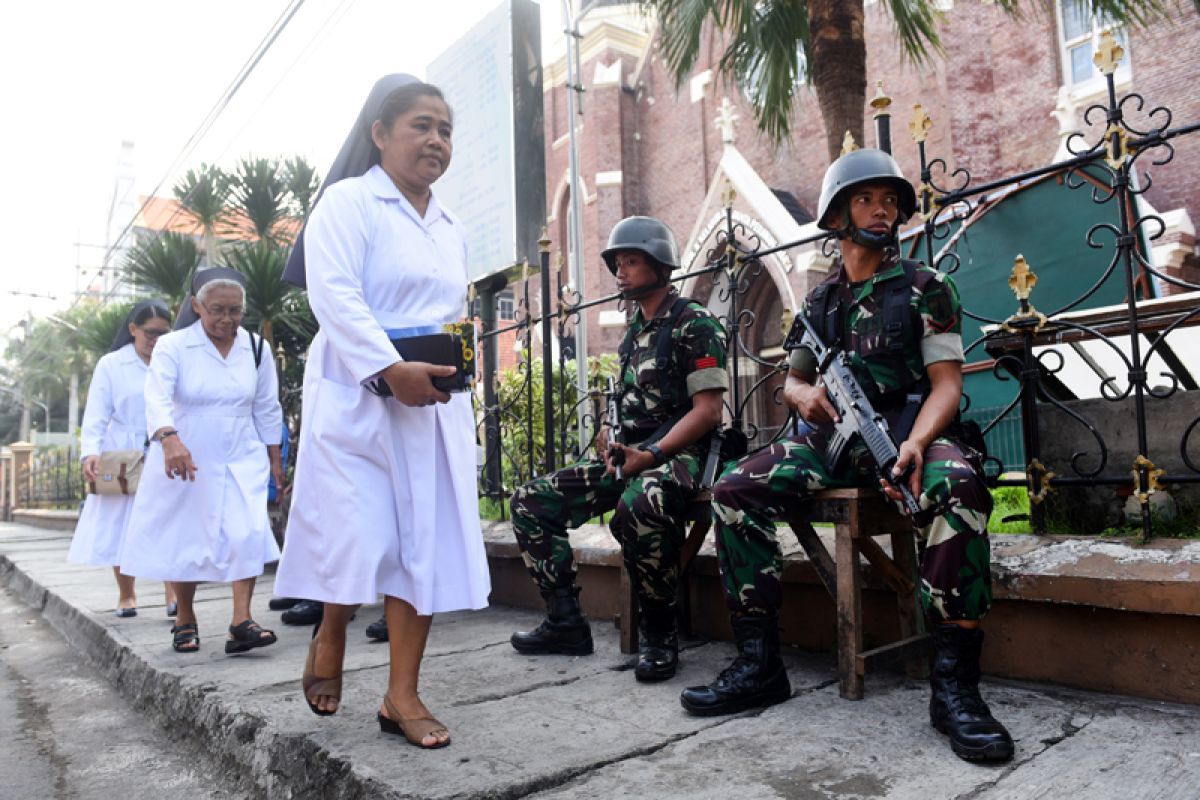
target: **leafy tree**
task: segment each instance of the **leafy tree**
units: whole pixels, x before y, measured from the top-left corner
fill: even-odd
[[[246,220],[255,236],[278,244],[288,237],[279,224],[288,217],[288,185],[278,159],[254,158],[243,158],[234,171],[232,180],[231,199],[232,208]]]
[[[797,86],[804,80],[814,87],[824,121],[829,158],[837,158],[846,130],[862,143],[866,97],[866,48],[864,36],[864,0],[641,0],[642,7],[655,13],[659,23],[661,53],[679,88],[687,81],[701,51],[706,26],[711,23],[726,39],[718,67],[720,75],[741,85],[757,87],[747,92],[758,127],[777,144],[787,139]],[[928,65],[933,58],[944,54],[938,28],[943,15],[935,0],[885,0],[882,5],[890,12],[896,38],[908,59],[916,66]],[[1179,4],[1170,0],[1077,0],[1090,13],[1119,24],[1143,27],[1170,17]],[[994,0],[994,4],[1012,19],[1021,20],[1031,4],[1020,0]],[[1053,18],[1055,0],[1035,0],[1032,7]],[[1191,1],[1200,12],[1200,0]]]
[[[173,309],[177,309],[190,289],[190,282],[200,259],[196,244],[192,237],[183,234],[168,232],[158,236],[141,239],[131,248],[123,267],[125,278],[145,290],[148,294],[160,297]]]
[[[186,213],[202,228],[205,260],[209,265],[217,262],[219,244],[217,238],[218,226],[225,222],[229,213],[228,204],[231,188],[230,176],[218,167],[204,164],[195,170],[190,169],[174,188],[173,193]]]
[[[310,212],[315,201],[320,184],[320,179],[315,168],[300,156],[293,156],[285,161],[283,168],[288,191],[291,197],[291,211],[294,216],[300,219],[306,219]]]
[[[316,331],[316,323],[308,306],[297,289],[281,281],[288,254],[288,247],[273,244],[266,239],[228,249],[225,255],[226,265],[237,270],[246,278],[246,313],[245,324],[249,327],[257,327],[274,349],[278,329],[283,327],[304,341],[304,348]]]

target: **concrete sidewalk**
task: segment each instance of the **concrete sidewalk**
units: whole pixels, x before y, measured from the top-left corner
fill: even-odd
[[[663,685],[636,684],[610,624],[596,621],[597,653],[583,658],[519,656],[507,643],[512,630],[536,625],[538,614],[503,607],[436,618],[423,673],[422,697],[451,730],[455,742],[446,750],[423,752],[379,732],[374,716],[386,681],[387,648],[367,642],[361,629],[379,615],[378,607],[363,608],[352,626],[343,708],[332,718],[317,718],[307,710],[298,687],[309,631],[287,628],[266,607],[272,576],[264,576],[256,593],[255,617],[279,633],[279,644],[241,656],[225,656],[221,645],[231,606],[227,585],[202,586],[197,596],[203,650],[192,656],[172,653],[160,584],[149,582],[139,587],[140,615],[128,620],[114,618],[115,588],[110,571],[66,564],[70,533],[0,523],[0,581],[44,614],[77,651],[94,663],[144,712],[178,735],[196,738],[250,795],[277,798],[507,798],[537,794],[542,797],[837,798],[1176,798],[1200,798],[1200,709],[1028,684],[988,682],[984,695],[1017,739],[1017,757],[1002,767],[978,767],[953,758],[944,739],[927,725],[927,686],[898,675],[870,675],[864,702],[843,701],[837,695],[833,658],[826,654],[789,653],[794,699],[762,712],[705,720],[685,716],[677,700],[681,687],[709,681],[733,656],[730,643],[693,643],[682,656],[681,675]]]

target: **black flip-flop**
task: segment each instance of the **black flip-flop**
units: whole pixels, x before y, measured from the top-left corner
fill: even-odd
[[[128,608],[117,608],[114,613],[118,618],[129,618],[136,617],[138,612],[136,607],[132,607]]]

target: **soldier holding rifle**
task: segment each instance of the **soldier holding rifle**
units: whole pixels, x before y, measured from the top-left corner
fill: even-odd
[[[981,456],[958,419],[963,364],[960,307],[955,285],[948,276],[898,257],[896,231],[916,210],[915,193],[890,154],[865,148],[842,156],[827,169],[819,201],[818,225],[836,234],[841,254],[830,277],[810,292],[788,342],[793,345],[784,392],[785,403],[810,424],[810,433],[780,441],[738,463],[713,487],[714,511],[721,572],[739,655],[710,685],[685,689],[680,702],[693,715],[719,715],[781,702],[790,697],[790,686],[780,654],[776,614],[782,602],[782,561],[773,520],[803,508],[807,498],[822,488],[875,485],[908,511],[921,542],[921,596],[935,639],[930,724],[949,736],[953,752],[967,760],[1002,761],[1012,757],[1014,742],[978,694],[981,623],[991,599],[987,521],[993,503],[982,477]]]
[[[722,417],[722,393],[728,389],[725,330],[702,305],[681,297],[668,280],[679,261],[675,238],[667,226],[655,218],[636,216],[624,219],[613,228],[602,256],[633,311],[621,350],[620,372],[608,402],[608,430],[600,432],[595,456],[520,486],[511,499],[513,526],[525,562],[546,603],[547,617],[534,631],[513,633],[512,645],[525,654],[588,654],[594,651],[590,627],[581,610],[567,530],[605,512],[614,511],[609,527],[622,546],[624,561],[637,591],[641,625],[640,649],[634,676],[641,681],[663,680],[674,676],[678,658],[675,605],[679,556],[687,503],[697,490],[711,436]]]

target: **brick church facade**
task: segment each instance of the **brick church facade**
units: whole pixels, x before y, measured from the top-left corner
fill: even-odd
[[[815,231],[810,222],[828,160],[820,111],[811,87],[798,87],[790,140],[777,149],[755,131],[750,110],[736,87],[725,85],[715,72],[720,43],[709,35],[690,78],[678,91],[658,54],[654,22],[641,15],[635,4],[607,4],[590,11],[580,23],[582,115],[577,117],[582,201],[581,209],[586,299],[612,294],[613,284],[599,256],[611,226],[627,214],[660,216],[675,230],[689,268],[698,267],[711,240],[726,187],[738,193],[733,206],[743,221],[754,220],[765,245],[784,242]],[[1053,11],[1031,7],[1018,22],[983,0],[942,0],[944,55],[923,69],[904,62],[883,3],[867,0],[868,101],[879,81],[891,100],[893,152],[908,176],[919,178],[918,149],[906,130],[912,106],[920,102],[934,122],[926,143],[930,157],[970,171],[974,185],[1061,159],[1065,131],[1082,130],[1085,106],[1103,100],[1088,45],[1100,33],[1085,20],[1064,19],[1064,3]],[[1200,16],[1182,9],[1176,22],[1119,34],[1127,51],[1117,76],[1119,93],[1139,92],[1150,107],[1170,107],[1174,126],[1200,120],[1200,57],[1193,46],[1200,41]],[[1173,162],[1156,170],[1147,199],[1168,221],[1168,231],[1154,243],[1159,264],[1175,272],[1188,269],[1194,280],[1196,260],[1193,222],[1200,214],[1200,134],[1178,139]],[[566,62],[562,55],[546,65],[544,86],[548,211],[554,250],[566,242],[569,197]],[[747,297],[760,319],[777,319],[784,308],[794,308],[827,267],[827,260],[811,250],[768,259],[769,284]],[[615,351],[621,332],[615,304],[588,313],[588,349],[592,354]],[[764,331],[753,346],[769,353],[779,343],[779,331]],[[683,287],[695,296],[706,296],[708,288],[691,281]],[[864,108],[868,145],[875,145],[869,107]]]

